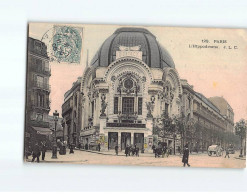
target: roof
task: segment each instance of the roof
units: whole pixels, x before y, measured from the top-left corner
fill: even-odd
[[[207,99],[203,94],[196,92],[195,93],[198,98],[199,98],[207,105],[211,108],[218,113],[220,113],[219,107],[218,109],[209,99]]]
[[[48,59],[47,51],[47,47],[44,42],[41,41],[37,39],[31,38],[33,37],[28,37],[28,51],[38,55],[44,57]]]
[[[65,92],[64,96],[64,100],[67,99],[67,98],[70,94],[74,92],[75,89],[79,86],[80,86],[81,82],[81,77],[78,77],[76,81],[74,82],[73,82],[72,86],[69,90]]]
[[[233,112],[233,110],[229,103],[227,101],[224,97],[214,96],[215,97],[210,97],[209,100],[213,102],[220,110],[223,115],[227,115],[227,111],[230,110]]]
[[[112,35],[106,39],[97,52],[91,62],[92,67],[105,67],[109,66],[112,62],[116,60],[116,51],[119,51],[119,46],[130,47],[140,46],[140,50],[142,53],[142,59],[149,67],[154,68],[174,67],[175,65],[172,58],[167,50],[157,42],[156,38],[151,32],[146,29],[142,28],[118,28]]]

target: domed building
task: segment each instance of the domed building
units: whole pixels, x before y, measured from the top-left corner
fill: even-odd
[[[127,145],[136,145],[139,149],[147,151],[152,150],[152,146],[156,145],[160,142],[178,153],[185,143],[189,144],[190,150],[195,151],[206,151],[209,145],[214,144],[219,144],[225,147],[232,140],[228,137],[234,137],[234,111],[228,103],[222,104],[220,100],[213,98],[207,98],[202,94],[195,91],[192,86],[185,79],[180,79],[173,60],[167,50],[157,41],[155,36],[147,30],[142,28],[119,28],[109,37],[104,42],[99,48],[89,66],[86,67],[82,76],[78,81],[65,95],[64,103],[62,106],[64,140],[71,144],[79,147],[80,143],[86,149],[97,149],[99,143],[102,150],[111,150],[118,146],[120,150],[124,150]],[[180,127],[180,131],[169,133],[167,125],[164,128],[165,120],[173,118],[179,119],[183,127]],[[170,124],[176,120],[171,119],[169,124],[169,128],[175,128],[174,124]]]
[[[174,61],[166,49],[158,43],[155,36],[147,30],[142,28],[119,28],[110,37],[105,40],[94,57],[90,65],[84,72],[81,85],[82,101],[82,111],[80,139],[83,145],[88,144],[92,146],[100,143],[102,149],[114,149],[117,144],[122,151],[128,145],[136,145],[141,149],[150,150],[155,140],[153,133],[154,119],[160,118],[163,113],[170,116],[175,115],[179,115],[181,111],[181,104],[182,88],[179,76],[175,68]]]

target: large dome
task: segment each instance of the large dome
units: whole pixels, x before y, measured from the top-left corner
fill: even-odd
[[[161,46],[157,41],[155,36],[147,30],[142,28],[119,28],[108,38],[107,38],[98,51],[91,62],[92,67],[105,67],[109,66],[112,62],[116,60],[116,52],[119,51],[119,46],[130,47],[140,46],[140,50],[142,53],[142,59],[149,67],[154,68],[175,67],[174,63],[172,58],[166,49]]]

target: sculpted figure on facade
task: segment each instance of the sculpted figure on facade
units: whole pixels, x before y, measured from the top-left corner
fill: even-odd
[[[100,116],[106,116],[106,115],[105,111],[107,106],[107,102],[105,100],[106,98],[105,94],[102,94],[101,97],[101,112],[100,110],[101,114]]]
[[[146,102],[147,112],[148,110],[147,117],[148,118],[153,118],[152,112],[154,107],[154,106],[152,102]]]

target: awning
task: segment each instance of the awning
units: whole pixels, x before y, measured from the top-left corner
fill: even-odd
[[[49,128],[35,127],[32,126],[33,129],[37,131],[37,134],[46,135],[51,135],[52,133],[52,132]]]

